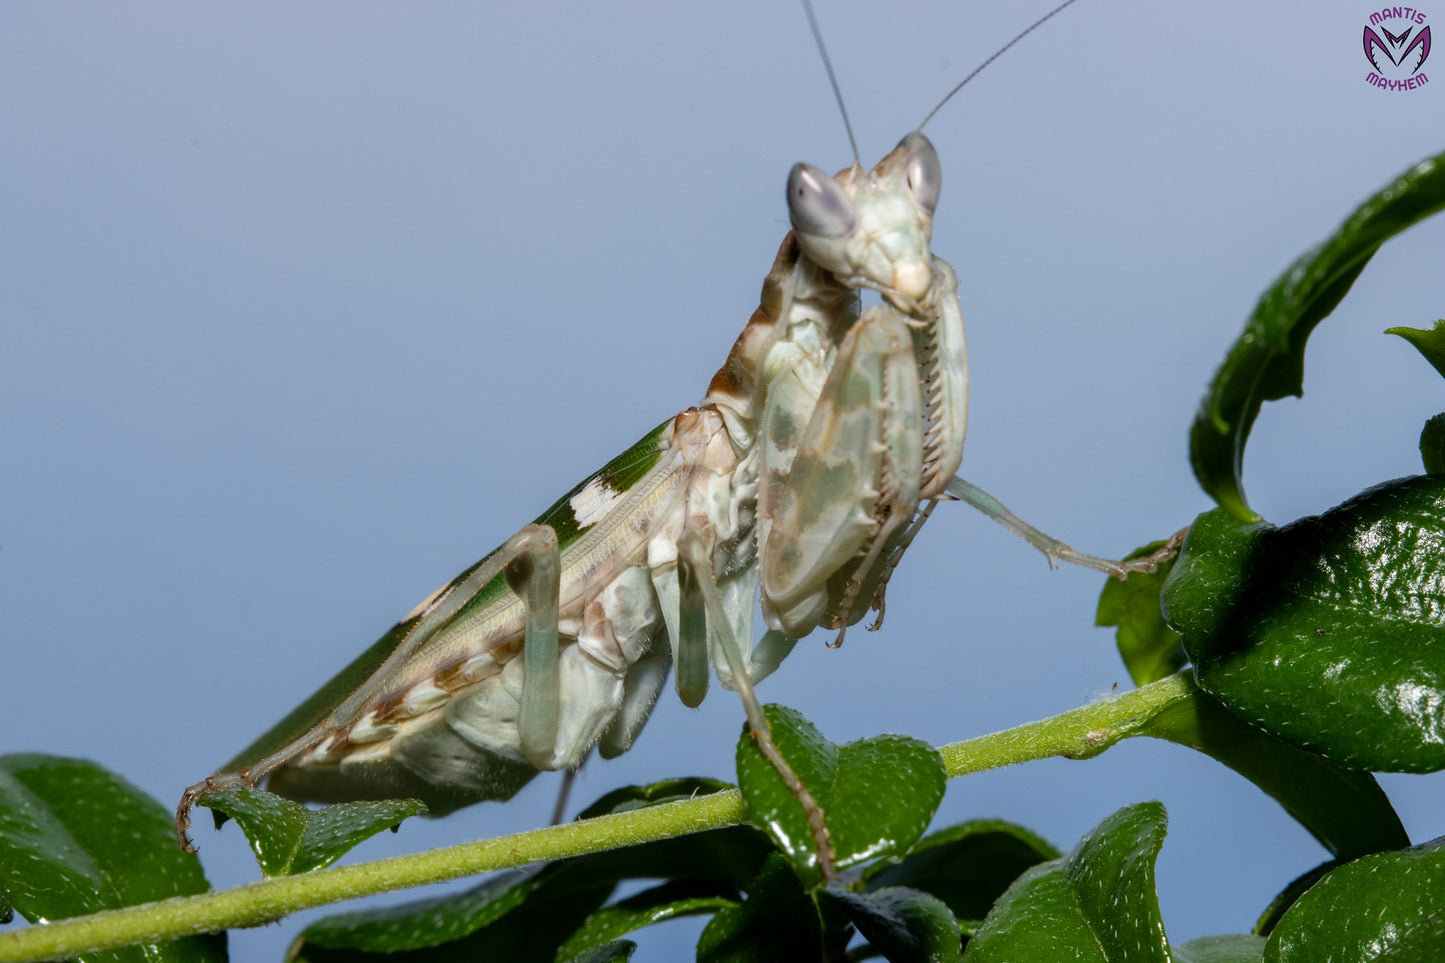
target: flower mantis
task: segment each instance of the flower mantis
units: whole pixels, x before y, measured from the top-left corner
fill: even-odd
[[[1024,524],[985,493],[957,478],[967,418],[967,367],[956,275],[929,247],[943,177],[935,147],[915,130],[869,172],[856,162],[834,177],[802,163],[787,178],[790,231],[766,276],[761,301],[699,403],[659,425],[491,553],[432,594],[311,698],[214,775],[187,789],[176,814],[183,845],[191,804],[204,792],[266,780],[281,794],[321,801],[413,795],[439,814],[479,800],[509,798],[538,771],[577,768],[592,748],[609,757],[629,749],[673,669],[679,698],[689,706],[703,700],[711,673],[742,694],[755,737],[807,807],[809,795],[771,745],[752,685],[774,670],[798,639],[821,627],[842,633],[872,610],[882,613],[888,580],[939,500],[965,499],[1020,533],[1048,555],[1118,574],[1153,568],[1157,556],[1121,564],[1080,554]],[[810,808],[825,873],[828,846],[823,814]],[[754,609],[759,598],[767,632],[754,644]],[[877,291],[883,303],[862,310],[863,290]]]

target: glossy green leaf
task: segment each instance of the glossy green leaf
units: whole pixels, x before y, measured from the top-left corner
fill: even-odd
[[[637,947],[635,943],[625,940],[616,940],[603,945],[597,946],[571,959],[570,963],[623,963],[631,958]]]
[[[870,946],[892,963],[951,963],[961,958],[961,940],[958,922],[946,904],[930,894],[904,887],[883,887],[863,893],[854,893],[836,883],[820,891],[821,895],[839,906]]]
[[[1340,302],[1381,243],[1445,206],[1445,159],[1444,155],[1422,161],[1368,200],[1319,246],[1300,257],[1262,296],[1254,312],[1209,386],[1190,431],[1190,460],[1200,485],[1231,515],[1246,522],[1258,519],[1245,500],[1241,482],[1244,451],[1248,435],[1264,401],[1302,394],[1304,351],[1309,332]]]
[[[1438,320],[1431,329],[1419,329],[1401,326],[1386,329],[1385,333],[1399,336],[1413,345],[1438,373],[1445,377],[1445,320]]]
[[[90,761],[34,754],[0,755],[0,894],[29,921],[52,920],[178,896],[202,893],[209,889],[197,858],[178,847],[172,813],[125,780]],[[86,955],[86,960],[123,961],[216,961],[225,959],[225,939],[224,935],[191,937],[160,944]]]
[[[1198,518],[1164,592],[1167,618],[1183,635],[1200,685],[1241,717],[1294,744],[1317,751],[1342,766],[1362,770],[1428,772],[1445,766],[1445,599],[1445,477],[1421,476],[1380,485],[1320,516],[1306,518],[1285,527],[1240,523],[1217,509]]]
[[[594,879],[670,879],[704,881],[727,884],[735,895],[753,880],[774,848],[764,833],[752,826],[740,825],[593,854],[571,861]],[[646,805],[657,805],[692,795],[694,789],[703,793],[732,786],[714,780],[688,778],[665,780],[645,786],[625,787],[608,793],[586,808],[579,818],[632,810]]]
[[[735,826],[672,839],[662,840],[582,857],[572,861],[596,879],[691,879],[725,883],[737,892],[758,872],[764,860],[775,850],[765,834],[750,826]]]
[[[310,958],[316,949],[347,949],[394,953],[448,943],[462,938],[498,920],[519,906],[545,883],[548,877],[539,870],[499,874],[462,893],[451,896],[412,902],[381,910],[367,910],[329,916],[311,925],[301,934],[297,946],[306,948],[302,958]]]
[[[775,852],[764,834],[749,826],[736,826],[589,855],[550,865],[537,872],[503,875],[461,895],[386,910],[345,914],[324,919],[303,933],[302,958],[317,961],[347,958],[354,953],[422,954],[419,958],[449,959],[464,953],[500,953],[499,959],[512,959],[509,948],[524,940],[527,925],[542,927],[549,955],[566,943],[571,954],[636,926],[572,943],[573,933],[583,926],[603,927],[610,909],[600,909],[618,881],[626,879],[665,879],[682,881],[679,890],[660,888],[653,895],[677,892],[679,902],[693,897],[736,904],[745,885],[752,885],[768,854]],[[592,816],[663,803],[696,790],[717,788],[712,781],[670,780],[611,792],[586,809]],[[692,907],[674,906],[662,909],[663,915],[705,911],[701,903]],[[552,958],[529,945],[527,959]]]
[[[1370,773],[1341,768],[1318,754],[1302,749],[1241,720],[1207,693],[1197,690],[1192,698],[1176,701],[1145,721],[1140,733],[1186,746],[1210,756],[1247,778],[1277,801],[1332,854],[1345,859],[1409,845],[1409,839],[1387,796]]]
[[[272,793],[251,789],[235,789],[208,793],[199,798],[199,804],[234,819],[247,838],[264,876],[269,877],[298,874],[328,866],[358,844],[379,832],[396,826],[405,819],[426,812],[426,806],[417,800],[385,800],[336,804],[313,810]]]
[[[822,931],[817,908],[788,862],[781,854],[773,853],[768,858],[758,876],[749,884],[746,902],[717,912],[701,934],[697,947],[697,960],[701,963],[811,963],[822,960]]]
[[[1368,856],[1334,869],[1296,901],[1272,932],[1264,955],[1267,963],[1313,963],[1324,960],[1402,963],[1434,963],[1445,958],[1445,846],[1438,840],[1415,848]]]
[[[1051,844],[1020,826],[997,820],[979,820],[958,824],[922,838],[901,860],[878,863],[867,868],[863,875],[865,890],[903,886],[929,893],[943,901],[971,933],[1002,894],[1028,868],[1061,855]]]
[[[643,786],[625,786],[604,794],[578,814],[577,819],[587,819],[606,814],[624,812],[675,801],[700,797],[735,788],[730,784],[719,780],[702,777],[681,777],[663,780]]]
[[[1260,915],[1252,929],[1252,933],[1264,937],[1268,937],[1282,917],[1297,900],[1327,873],[1344,863],[1340,860],[1330,860],[1316,866],[1292,880],[1284,889],[1279,892]]]
[[[921,837],[943,796],[946,778],[940,755],[926,743],[902,736],[884,735],[839,746],[832,743],[796,711],[780,706],[764,706],[777,746],[824,812],[839,869],[887,855],[903,853]],[[803,874],[817,875],[817,853],[804,810],[770,762],[760,752],[745,725],[737,750],[739,783],[752,823],[768,832]]]
[[[1083,838],[1068,856],[1032,867],[1010,887],[969,942],[964,957],[965,963],[1041,963],[1063,959],[1104,963],[1169,963],[1170,955],[1155,891],[1154,865],[1165,835],[1166,818],[1163,806],[1155,801],[1119,809]]]
[[[1236,934],[1202,937],[1172,948],[1174,963],[1261,963],[1266,943],[1265,938],[1252,934]]]
[[[1186,665],[1188,660],[1178,634],[1165,623],[1161,609],[1160,594],[1173,564],[1172,559],[1152,573],[1133,573],[1126,580],[1107,578],[1096,611],[1096,627],[1116,626],[1116,645],[1135,685],[1142,686],[1173,674]],[[1129,554],[1129,559],[1150,555],[1166,543],[1158,540]]]
[[[1422,429],[1418,446],[1421,454],[1422,464],[1427,474],[1436,475],[1445,474],[1445,412],[1428,418]]]
[[[739,905],[735,893],[712,884],[689,881],[664,883],[597,910],[584,923],[560,948],[557,955],[559,961],[581,958],[593,948],[614,942],[620,937],[652,924],[689,915],[708,914]]]
[[[290,959],[312,963],[374,959],[400,963],[419,961],[496,959],[529,963],[550,963],[563,942],[609,897],[616,881],[594,879],[565,862],[525,873],[511,873],[493,878],[461,894],[407,903],[390,909],[339,914],[314,923],[301,934],[291,948]]]

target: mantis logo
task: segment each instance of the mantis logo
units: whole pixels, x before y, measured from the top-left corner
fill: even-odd
[[[1371,14],[1363,32],[1363,45],[1365,56],[1372,69],[1366,76],[1366,81],[1381,90],[1394,91],[1412,90],[1428,83],[1428,76],[1422,71],[1431,49],[1431,30],[1422,11],[1411,7],[1396,6],[1383,8]]]

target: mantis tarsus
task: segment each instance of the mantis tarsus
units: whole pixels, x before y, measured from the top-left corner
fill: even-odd
[[[961,497],[1013,527],[1048,555],[1120,574],[1153,566],[1154,558],[1122,564],[1084,556],[1024,525],[984,493],[953,476],[961,461],[966,414],[966,362],[955,272],[928,248],[942,176],[934,147],[915,130],[869,173],[855,163],[834,178],[804,164],[794,167],[787,189],[792,224],[764,284],[762,301],[697,407],[681,411],[557,502],[548,512],[426,600],[319,692],[214,776],[187,789],[176,815],[183,844],[191,804],[204,791],[262,781],[283,794],[317,801],[414,795],[438,814],[475,801],[508,798],[538,771],[575,768],[595,744],[604,757],[626,751],[645,721],[672,665],[680,699],[690,706],[703,700],[711,672],[742,694],[756,738],[787,780],[791,771],[774,752],[751,685],[775,669],[798,639],[820,626],[842,632],[872,609],[882,611],[886,582],[937,501]],[[801,783],[790,778],[813,819],[821,867],[830,873],[826,824]],[[769,629],[754,646],[753,611],[758,596]],[[860,290],[877,290],[884,303],[861,310]]]

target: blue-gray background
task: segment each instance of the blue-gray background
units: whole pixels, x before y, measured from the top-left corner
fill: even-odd
[[[847,146],[800,10],[785,2],[714,5],[512,4],[7,5],[0,13],[0,580],[2,748],[91,756],[167,802],[287,710],[415,603],[665,416],[695,401],[750,311],[786,223],[781,191],[790,164],[846,165]],[[1184,435],[1203,387],[1264,286],[1370,193],[1442,144],[1443,88],[1386,95],[1364,84],[1364,4],[1088,2],[1063,15],[989,70],[930,126],[946,175],[934,247],[958,268],[973,365],[972,426],[964,473],[1044,528],[1091,552],[1118,553],[1179,527],[1208,505],[1187,470]],[[1098,577],[1049,569],[1035,552],[968,509],[944,505],[893,583],[886,629],[830,652],[813,638],[763,688],[764,697],[799,707],[837,741],[893,730],[944,743],[1052,714],[1127,684],[1109,633],[1091,628]],[[1250,447],[1246,482],[1256,506],[1277,522],[1321,510],[1376,481],[1418,471],[1417,429],[1445,404],[1441,381],[1386,325],[1427,326],[1445,311],[1445,219],[1389,243],[1310,345],[1306,399],[1268,406]],[[1031,826],[1064,848],[1119,805],[1159,797],[1172,815],[1158,874],[1164,917],[1174,939],[1247,929],[1275,891],[1326,854],[1272,802],[1218,765],[1176,747],[1140,741],[1086,763],[1044,762],[953,783],[939,821],[1002,816]],[[890,6],[825,2],[819,13],[870,165],[964,73],[1045,7],[911,1]],[[576,805],[617,784],[694,772],[727,778],[741,714],[733,696],[717,692],[695,713],[666,695],[633,753],[582,773]],[[507,806],[486,805],[370,842],[356,855],[370,857],[533,826],[546,819],[555,784],[548,776]],[[1415,840],[1441,833],[1439,779],[1384,777]],[[232,885],[254,874],[238,833],[198,835],[212,883]],[[274,958],[294,926],[235,934],[237,959]],[[664,929],[651,958],[680,956],[695,925]]]

